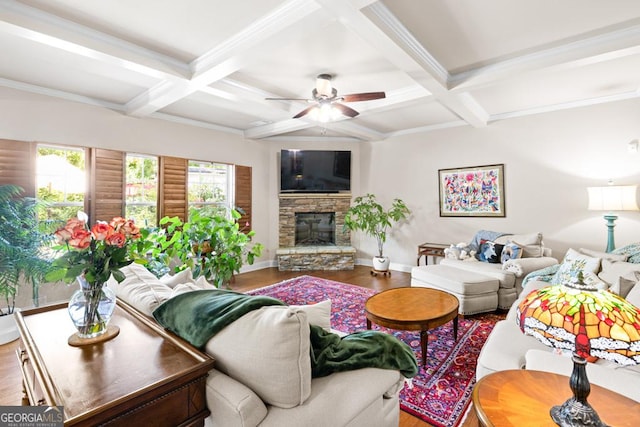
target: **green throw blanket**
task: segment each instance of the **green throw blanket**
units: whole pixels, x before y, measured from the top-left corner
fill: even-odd
[[[285,305],[282,301],[273,298],[262,296],[250,296],[227,290],[199,290],[178,295],[166,301],[153,311],[153,317],[165,328],[173,332],[193,345],[198,348],[203,348],[207,341],[226,326],[250,311],[266,306]]]
[[[405,377],[410,378],[416,375],[418,371],[417,361],[410,347],[391,335],[373,331],[364,331],[341,337],[314,325],[310,325],[312,377],[326,376],[332,373],[369,367],[396,370],[400,371]],[[265,306],[286,305],[280,300],[263,296],[252,296],[225,290],[202,290],[181,294],[163,303],[153,312],[153,316],[164,328],[168,329],[198,348],[203,348],[209,339],[229,324],[251,311]]]
[[[418,372],[418,364],[412,349],[406,344],[391,335],[375,331],[365,331],[353,333],[342,337],[336,334],[329,332],[318,326],[310,325],[312,377],[320,377],[329,375],[336,372],[359,369],[366,367],[375,367],[400,371],[405,378],[413,378]]]

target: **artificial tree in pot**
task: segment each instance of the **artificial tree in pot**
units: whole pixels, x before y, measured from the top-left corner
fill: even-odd
[[[387,232],[394,222],[397,223],[407,218],[411,213],[405,203],[400,199],[394,199],[390,207],[386,209],[378,202],[375,195],[371,194],[367,194],[355,198],[353,203],[345,214],[344,223],[344,228],[353,231],[361,231],[370,236],[376,238],[378,250],[378,255],[373,257],[373,262],[374,270],[379,271],[387,271],[391,260],[383,254],[384,243],[386,242]]]
[[[38,306],[38,286],[44,280],[44,276],[50,270],[50,259],[45,255],[43,250],[50,242],[50,235],[37,220],[37,211],[39,204],[35,199],[20,196],[23,192],[23,188],[13,185],[0,185],[0,318],[10,329],[14,329],[13,319],[7,320],[16,310],[15,299],[18,288],[21,284],[30,284],[33,289],[33,299],[34,305]],[[0,344],[12,340],[17,334],[17,328],[15,332],[10,331],[4,332],[0,329]]]

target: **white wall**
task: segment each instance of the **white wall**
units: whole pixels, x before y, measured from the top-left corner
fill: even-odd
[[[553,249],[555,258],[561,258],[569,247],[584,247],[604,251],[606,244],[606,227],[601,212],[587,211],[587,186],[605,185],[609,177],[618,185],[640,183],[640,154],[628,154],[627,144],[640,136],[640,101],[632,100],[495,122],[484,128],[463,127],[392,138],[371,144],[368,150],[362,149],[363,168],[362,189],[376,193],[387,203],[394,197],[401,197],[413,211],[411,222],[393,232],[384,250],[400,270],[414,265],[417,245],[426,241],[445,243],[469,242],[477,230],[484,229],[516,233],[543,231],[545,245]],[[438,202],[438,169],[493,164],[505,164],[506,218],[440,218]],[[620,212],[615,231],[616,247],[640,241],[640,212]],[[358,247],[368,256],[375,252],[374,242],[363,238]]]

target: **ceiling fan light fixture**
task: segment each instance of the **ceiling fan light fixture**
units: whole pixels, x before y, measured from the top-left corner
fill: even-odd
[[[332,76],[328,74],[321,74],[317,76],[316,85],[316,90],[318,95],[323,96],[329,98],[333,96],[333,91],[331,83]]]
[[[312,120],[320,122],[325,123],[336,120],[340,118],[342,114],[340,110],[336,108],[330,103],[322,103],[309,111],[309,116]]]

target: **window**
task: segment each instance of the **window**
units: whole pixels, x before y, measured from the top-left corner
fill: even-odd
[[[189,161],[188,180],[188,190],[189,212],[195,209],[199,209],[202,215],[203,210],[210,215],[228,215],[230,211],[234,206],[233,195],[233,168],[231,165],[201,161]]]
[[[125,217],[129,219],[133,219],[138,226],[143,227],[157,226],[158,169],[158,161],[157,157],[134,154],[126,154],[126,179],[125,202]]]
[[[39,219],[64,223],[69,218],[76,217],[78,211],[86,211],[85,204],[86,180],[85,165],[85,149],[54,146],[50,146],[38,144],[36,159],[36,197],[48,203],[39,215]]]

